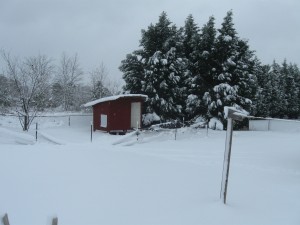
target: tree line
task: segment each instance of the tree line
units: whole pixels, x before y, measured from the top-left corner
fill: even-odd
[[[69,56],[65,53],[63,53],[57,66],[49,57],[42,55],[20,59],[13,57],[8,52],[2,51],[1,53],[4,65],[3,68],[3,74],[0,74],[0,108],[3,113],[13,111],[18,114],[24,130],[28,130],[31,122],[37,113],[45,110],[68,111],[82,110],[81,106],[86,102],[119,93],[120,86],[118,82],[109,79],[109,73],[103,63],[88,73],[84,73],[81,67],[77,54],[73,56]],[[87,79],[88,77],[90,82],[82,82]]]
[[[275,117],[298,118],[300,105],[300,74],[297,65],[285,61],[281,64],[274,62],[270,65],[263,65],[249,46],[248,41],[239,37],[233,22],[233,11],[228,11],[219,29],[215,28],[215,19],[212,15],[206,23],[200,28],[195,22],[192,15],[188,16],[183,27],[178,27],[169,20],[165,11],[160,15],[157,23],[149,25],[147,29],[143,29],[141,33],[140,48],[127,55],[121,63],[120,69],[123,74],[123,78],[125,82],[124,91],[130,93],[139,93],[148,95],[144,113],[156,113],[163,120],[183,118],[191,119],[201,116],[207,119],[215,117],[224,123],[224,106],[231,106],[247,111],[251,114],[257,116]]]

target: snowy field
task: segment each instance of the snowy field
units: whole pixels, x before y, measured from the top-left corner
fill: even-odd
[[[12,117],[0,117],[0,218],[7,212],[12,225],[35,225],[50,224],[53,217],[57,216],[59,225],[194,225],[228,225],[267,225],[300,224],[300,132],[234,132],[231,165],[228,190],[227,205],[223,205],[219,197],[226,132],[209,130],[208,137],[205,129],[185,128],[178,130],[176,142],[173,131],[142,133],[137,141],[136,136],[120,136],[97,132],[93,132],[93,142],[90,141],[90,117],[72,117],[71,126],[68,126],[67,118],[39,118],[38,142],[35,141],[35,126],[27,133],[22,132],[16,119]]]

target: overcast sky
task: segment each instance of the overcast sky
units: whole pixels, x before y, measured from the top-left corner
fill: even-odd
[[[75,0],[0,0],[0,49],[10,52],[14,56],[24,57],[44,54],[58,61],[63,51],[72,57],[77,52],[82,67],[86,73],[103,62],[112,78],[121,80],[121,73],[118,69],[122,59],[129,53],[139,48],[139,41],[141,37],[141,29],[146,29],[152,23],[156,23],[162,11],[166,11],[170,20],[178,26],[182,26],[188,15],[192,14],[199,27],[206,23],[212,14],[216,19],[216,28],[219,28],[227,11],[232,9],[234,14],[233,21],[240,37],[248,39],[251,49],[256,51],[256,55],[264,63],[272,63],[273,59],[281,63],[285,59],[300,66],[300,0],[186,0],[182,1],[172,0]]]

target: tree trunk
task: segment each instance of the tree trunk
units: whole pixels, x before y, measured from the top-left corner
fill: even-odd
[[[24,125],[23,129],[24,131],[28,131],[29,127],[29,116],[27,113],[24,117]]]

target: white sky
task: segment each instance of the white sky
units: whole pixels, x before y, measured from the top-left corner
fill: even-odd
[[[141,29],[146,29],[152,23],[156,23],[162,11],[166,11],[170,20],[178,26],[182,26],[189,13],[193,15],[196,23],[201,27],[206,23],[212,14],[216,19],[216,28],[219,28],[227,11],[233,9],[235,27],[240,37],[248,39],[251,49],[256,51],[256,55],[264,63],[272,63],[273,59],[281,63],[285,57],[290,62],[300,65],[299,55],[300,49],[300,0],[186,0],[182,1],[166,0],[123,0],[111,0],[107,1],[99,0],[0,0],[0,48],[16,56],[32,56],[42,53],[58,61],[63,51],[72,56],[77,52],[84,72],[90,71],[103,61],[112,78],[120,79],[122,74],[118,69],[122,59],[129,53],[139,48],[139,41],[141,37]]]

